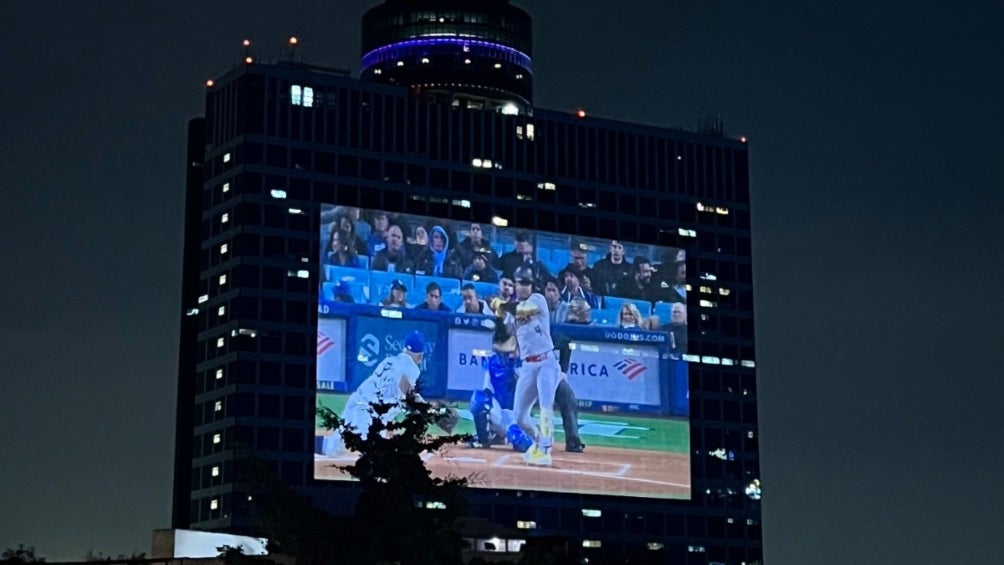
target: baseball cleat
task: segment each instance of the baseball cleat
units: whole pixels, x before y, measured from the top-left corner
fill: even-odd
[[[523,459],[527,464],[539,466],[549,466],[553,463],[549,452],[541,449],[535,444],[523,454]]]
[[[566,445],[565,451],[571,453],[580,453],[584,452],[586,446],[582,443],[571,445]]]

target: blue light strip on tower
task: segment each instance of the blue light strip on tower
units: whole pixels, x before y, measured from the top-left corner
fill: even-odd
[[[377,48],[363,55],[361,62],[362,69],[366,69],[383,62],[399,59],[403,56],[414,55],[414,48],[457,47],[461,49],[466,48],[478,48],[478,52],[471,52],[476,56],[490,50],[496,50],[506,55],[504,58],[528,70],[531,70],[531,58],[524,53],[508,46],[488,41],[453,37],[448,38],[426,38],[402,41]]]

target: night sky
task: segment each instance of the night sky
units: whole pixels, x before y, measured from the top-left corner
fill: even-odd
[[[1004,201],[1001,47],[1002,2],[793,2],[525,0],[517,3],[534,15],[536,105],[664,126],[692,126],[707,115],[724,114],[729,135],[748,135],[751,145],[755,276],[765,555],[768,565],[999,563],[1004,551]],[[0,546],[33,545],[50,560],[79,559],[90,549],[110,554],[149,551],[151,530],[169,526],[182,239],[186,122],[202,112],[204,81],[239,63],[241,39],[251,37],[257,57],[275,57],[290,34],[297,34],[308,62],[357,70],[360,15],[377,1],[107,1],[11,2],[0,20],[0,183],[4,273],[0,298]]]

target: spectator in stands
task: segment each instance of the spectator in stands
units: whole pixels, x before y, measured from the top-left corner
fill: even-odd
[[[592,281],[593,292],[608,295],[621,296],[621,292],[626,282],[632,278],[633,273],[631,265],[624,258],[624,247],[622,243],[616,240],[612,240],[609,246],[609,252],[605,258],[596,262],[592,267],[596,280]]]
[[[358,209],[347,207],[337,207],[335,210],[335,221],[331,229],[342,231],[344,236],[343,242],[352,247],[357,255],[368,255],[369,251],[364,239],[357,235],[357,229]]]
[[[464,271],[461,278],[465,280],[470,280],[482,282],[498,282],[499,278],[497,272],[489,266],[489,261],[486,255],[482,253],[478,253],[474,255],[471,263]]]
[[[393,224],[386,229],[386,247],[375,254],[372,264],[372,270],[391,272],[414,273],[414,261],[410,258],[404,245],[403,231],[399,225]]]
[[[411,257],[415,258],[425,251],[428,246],[428,236],[426,228],[423,225],[419,224],[414,226],[412,236],[408,238],[407,243],[408,252]]]
[[[393,281],[389,295],[389,296],[380,302],[380,306],[388,308],[407,308],[408,306],[405,299],[407,288],[400,279]]]
[[[634,303],[626,302],[620,308],[618,319],[618,326],[622,328],[629,329],[654,330],[658,328],[658,317],[654,316],[644,317]]]
[[[442,303],[442,290],[439,284],[435,282],[430,282],[426,287],[426,301],[416,306],[415,309],[420,310],[442,311],[446,312],[450,311],[449,307]]]
[[[357,255],[355,249],[345,242],[350,241],[349,236],[339,229],[333,229],[330,234],[328,245],[327,264],[332,265],[353,268],[363,268],[362,262]]]
[[[587,260],[587,254],[583,244],[574,241],[570,248],[570,262],[562,271],[572,270],[578,273],[581,285],[588,291],[593,293],[592,282],[595,277],[593,270],[588,267]]]
[[[469,233],[468,237],[458,243],[456,247],[462,265],[466,268],[470,267],[477,255],[484,255],[489,267],[495,269],[500,268],[499,257],[491,245],[490,241],[484,237],[482,226],[477,223],[472,223],[469,229]]]
[[[444,228],[437,225],[432,228],[427,247],[417,259],[415,270],[416,274],[427,275],[442,277],[460,278],[463,270],[456,254],[450,254],[449,239]]]
[[[577,272],[573,270],[566,270],[563,274],[564,286],[560,293],[560,300],[567,303],[577,298],[585,300],[591,308],[599,308],[599,301],[597,296],[583,288]]]
[[[490,307],[485,301],[478,298],[475,286],[471,283],[465,283],[461,289],[461,293],[463,301],[457,311],[458,313],[475,314],[482,314],[488,316],[495,316]]]
[[[568,303],[565,323],[571,324],[592,325],[591,314],[592,309],[588,302],[581,298],[575,298]]]
[[[548,306],[551,323],[564,323],[567,313],[567,309],[568,303],[561,301],[560,291],[558,286],[558,282],[554,279],[548,279],[544,285],[544,296]]]
[[[374,256],[380,251],[387,247],[386,241],[387,231],[389,227],[389,217],[387,213],[382,211],[374,211],[372,218],[372,228],[369,236],[366,241],[369,255]]]
[[[687,295],[686,286],[686,264],[683,260],[669,265],[668,269],[669,273],[665,275],[656,292],[657,299],[666,302],[676,302],[685,303]]]
[[[687,331],[687,312],[686,305],[680,301],[672,305],[669,323],[661,329],[670,333],[670,356],[675,359],[680,359],[682,355],[687,353],[688,340]]]
[[[633,276],[630,282],[625,282],[623,288],[619,288],[619,296],[632,299],[650,302],[654,302],[657,298],[657,293],[658,287],[652,282],[654,270],[650,260],[643,256],[637,256],[633,262]]]
[[[510,302],[515,301],[514,286],[514,282],[512,278],[503,274],[500,276],[499,285],[499,291],[497,297],[504,302]]]
[[[551,276],[546,266],[541,262],[536,259],[533,246],[528,235],[524,232],[520,232],[516,234],[516,244],[514,250],[503,255],[500,259],[502,274],[512,277],[516,269],[520,267],[529,267],[533,273],[535,281],[541,281]]]

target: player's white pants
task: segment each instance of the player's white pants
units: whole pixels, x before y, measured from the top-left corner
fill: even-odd
[[[516,369],[517,379],[514,402],[514,413],[517,423],[523,431],[535,439],[544,447],[550,447],[554,431],[553,407],[559,376],[559,366],[553,352],[544,359],[536,362],[524,362]],[[541,411],[541,424],[542,430],[538,430],[530,417],[531,408],[535,402],[539,403]]]
[[[361,395],[354,393],[349,396],[341,415],[344,427],[366,436],[372,422],[377,416],[373,411],[369,400],[364,399]],[[346,451],[341,429],[334,429],[332,435],[325,438],[322,447],[322,453],[327,456],[336,456]],[[392,422],[401,409],[397,408],[392,408],[380,418],[385,424]]]

